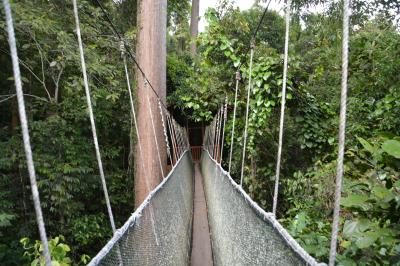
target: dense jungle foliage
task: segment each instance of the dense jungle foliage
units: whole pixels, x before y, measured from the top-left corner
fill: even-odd
[[[400,227],[399,223],[400,193],[400,74],[400,36],[397,21],[392,14],[398,13],[398,3],[371,1],[367,4],[362,1],[353,1],[352,5],[347,135],[342,210],[338,260],[341,265],[400,265]],[[342,6],[340,2],[313,1],[318,3],[325,2],[324,12],[316,14],[307,11],[310,3],[296,1],[291,23],[289,75],[284,137],[283,167],[278,216],[289,231],[309,253],[321,261],[327,261],[330,241],[336,166],[339,102],[341,75],[341,58]],[[176,76],[187,77],[185,81],[174,84],[177,88],[170,97],[187,115],[198,121],[210,121],[227,94],[229,101],[229,115],[226,131],[231,131],[234,93],[235,72],[238,65],[242,76],[239,92],[239,101],[232,176],[239,177],[240,171],[248,77],[249,46],[254,28],[263,11],[259,6],[243,12],[233,7],[230,1],[225,1],[218,9],[210,9],[207,14],[208,26],[198,39],[200,51],[192,66],[178,68],[175,63],[181,60],[181,65],[185,64],[187,58],[181,53],[170,55],[170,71]],[[284,30],[284,18],[278,12],[268,12],[256,39],[250,107],[248,151],[244,181],[245,190],[266,210],[271,210],[278,137],[278,125],[282,78]],[[228,151],[231,140],[229,133],[224,141]]]
[[[111,234],[99,178],[87,115],[71,3],[63,0],[39,1],[20,0],[12,5],[36,168],[43,209],[53,257],[62,265],[83,265],[103,246]],[[338,261],[340,265],[400,265],[400,35],[397,17],[400,5],[397,1],[377,0],[368,1],[354,0],[352,4],[347,138]],[[298,0],[293,2],[293,15],[291,23],[289,73],[281,184],[277,216],[297,241],[312,255],[321,261],[327,261],[330,238],[336,165],[341,63],[342,6],[340,1]],[[190,40],[188,28],[190,1],[170,0],[168,4],[168,38],[167,77],[168,103],[171,109],[194,121],[209,122],[228,95],[229,111],[226,131],[231,131],[234,93],[235,71],[239,66],[241,74],[232,176],[239,177],[248,74],[249,48],[251,36],[263,11],[257,0],[253,9],[239,11],[230,0],[221,0],[217,9],[209,9],[206,15],[208,26],[197,38],[198,54],[193,58],[188,51]],[[89,0],[79,0],[79,6],[82,32],[99,137],[110,194],[118,227],[122,224],[134,209],[132,148],[135,141],[118,41],[96,4]],[[0,8],[0,163],[0,265],[39,265],[40,249],[19,125],[12,73],[4,21],[4,10]],[[284,30],[284,19],[281,13],[269,11],[256,37],[250,108],[248,155],[245,171],[244,188],[265,210],[271,210],[278,136],[278,123],[282,77]],[[109,0],[103,3],[133,50],[136,36],[136,0],[127,0],[118,5]],[[324,4],[323,13],[311,13],[308,9],[315,4]],[[226,151],[231,143],[230,135],[226,134]]]
[[[28,115],[31,138],[41,200],[48,235],[53,238],[49,245],[53,255],[62,264],[85,264],[89,258],[95,255],[111,236],[111,231],[98,172],[88,117],[80,63],[71,1],[56,0],[48,1],[13,1],[12,7]],[[109,192],[117,225],[121,226],[134,210],[133,165],[132,148],[135,138],[132,127],[126,82],[118,41],[95,2],[80,0],[79,5],[82,35],[99,140]],[[19,124],[15,91],[5,25],[3,4],[0,10],[0,209],[0,265],[27,265],[39,257],[40,244],[32,201]],[[104,4],[119,30],[124,33],[125,39],[134,52],[136,28],[136,1],[125,1],[119,5],[109,1]],[[182,20],[187,20],[190,4],[186,1],[170,1],[168,12],[170,25],[177,24]]]

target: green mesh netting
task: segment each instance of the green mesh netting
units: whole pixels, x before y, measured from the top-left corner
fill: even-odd
[[[214,261],[214,265],[312,265],[319,264],[313,258],[304,251],[277,221],[271,213],[266,213],[255,203],[248,196],[230,177],[210,156],[208,151],[203,151],[201,163],[201,168],[204,180],[204,185],[206,197]]]
[[[193,180],[194,170],[191,158],[189,152],[185,152],[174,168],[165,180],[151,193],[147,199],[135,212],[129,219],[122,228],[118,230],[114,236],[109,242],[90,263],[90,265],[188,265],[190,259],[191,231],[193,204]]]

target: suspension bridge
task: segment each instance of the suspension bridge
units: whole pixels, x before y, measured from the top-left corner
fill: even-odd
[[[299,245],[282,226],[275,216],[277,207],[283,138],[289,39],[290,11],[290,0],[286,4],[286,22],[283,75],[278,150],[272,213],[264,210],[242,189],[244,164],[246,156],[247,131],[252,84],[251,79],[254,43],[250,47],[250,61],[249,65],[245,127],[243,134],[241,176],[238,185],[230,175],[234,142],[238,86],[240,74],[236,72],[236,82],[231,140],[231,144],[224,143],[227,114],[227,100],[221,106],[214,119],[206,129],[201,151],[195,148],[191,150],[186,130],[176,122],[156,93],[150,82],[123,41],[121,43],[121,50],[129,95],[130,105],[138,139],[139,154],[143,152],[137,122],[128,69],[128,56],[132,59],[143,76],[144,84],[147,89],[147,101],[158,157],[153,159],[158,160],[163,174],[159,145],[154,124],[156,119],[162,120],[164,140],[167,147],[167,155],[173,167],[160,184],[152,191],[120,229],[116,228],[107,188],[96,130],[96,126],[92,106],[80,28],[77,0],[72,0],[86,98],[99,172],[113,236],[88,265],[260,265],[326,265],[318,262]],[[52,264],[38,190],[26,115],[12,15],[9,0],[3,0],[6,16],[8,39],[11,53],[23,140],[40,238],[42,242],[44,263],[48,266]],[[343,164],[346,105],[349,25],[349,0],[344,0],[343,23],[342,86],[339,137],[339,147],[335,193],[335,200],[329,265],[335,265],[337,244]],[[222,164],[225,146],[231,146],[226,159],[228,170],[223,169]],[[158,105],[159,112],[154,114],[152,105]],[[146,168],[142,160],[138,167]]]

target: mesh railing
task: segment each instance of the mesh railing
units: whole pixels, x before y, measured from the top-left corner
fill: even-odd
[[[113,237],[101,251],[92,260],[89,265],[188,265],[190,260],[191,231],[193,204],[193,178],[194,170],[192,161],[190,156],[190,152],[186,151],[179,160],[168,176],[147,198],[142,204],[121,228],[117,231]]]
[[[208,151],[204,150],[202,155],[201,166],[204,182],[213,252],[214,265],[308,265],[318,265],[314,258],[307,254],[279,223],[271,213],[267,213],[256,204],[229,175],[210,155]]]

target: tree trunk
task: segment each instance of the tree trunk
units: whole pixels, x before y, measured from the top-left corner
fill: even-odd
[[[199,1],[201,0],[192,0],[191,18],[190,25],[191,42],[190,45],[190,51],[193,56],[195,56],[197,52],[196,41],[196,40],[198,33],[199,12]]]
[[[137,68],[137,90],[138,108],[137,112],[138,126],[142,148],[142,155],[137,142],[136,148],[135,165],[135,206],[138,207],[148,195],[150,191],[156,187],[163,178],[159,163],[157,148],[154,137],[151,120],[150,109],[152,110],[156,134],[159,146],[163,170],[165,175],[167,160],[166,146],[163,131],[162,123],[156,95],[152,90],[149,85],[145,86],[143,76]],[[167,4],[167,0],[142,0],[138,2],[138,32],[136,52],[137,59],[145,74],[164,104],[166,96],[166,46]],[[150,96],[150,107],[146,97]],[[144,170],[141,164],[144,163]]]

